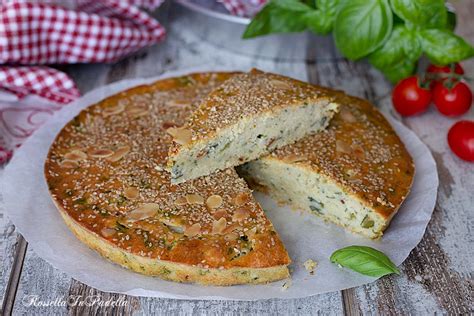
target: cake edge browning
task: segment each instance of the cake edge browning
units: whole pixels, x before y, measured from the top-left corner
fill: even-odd
[[[73,234],[83,243],[106,259],[113,263],[143,275],[158,277],[163,280],[184,283],[194,283],[204,285],[226,286],[244,284],[264,284],[284,279],[289,277],[289,271],[287,265],[278,266],[266,268],[232,268],[223,270],[214,268],[202,268],[185,264],[139,256],[117,247],[94,233],[89,231],[83,227],[67,214],[65,210],[53,200],[60,213],[64,221]]]

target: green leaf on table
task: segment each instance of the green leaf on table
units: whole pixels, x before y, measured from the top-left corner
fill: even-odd
[[[305,13],[309,12],[312,8],[297,0],[272,0],[259,12],[247,27],[243,34],[243,38],[250,38],[275,33],[301,32],[306,29]]]
[[[388,0],[352,0],[350,1],[343,1],[339,7],[335,18],[334,29],[334,36],[336,45],[343,55],[352,60],[361,58],[371,53],[381,46],[387,39],[392,31],[393,21],[393,15]]]
[[[396,15],[403,19],[407,24],[409,26],[416,28],[443,28],[447,26],[447,11],[444,0],[391,0],[391,6]]]
[[[474,56],[474,48],[462,38],[454,34],[450,31],[442,29],[427,29],[419,31],[418,36],[424,53],[425,53],[432,63],[439,65],[444,65],[460,61]]]
[[[335,263],[362,274],[374,277],[379,277],[393,273],[400,274],[399,270],[387,256],[382,252],[370,247],[364,246],[356,246],[354,245],[337,250],[330,257],[331,262]]]
[[[422,53],[421,45],[414,31],[408,29],[403,25],[396,25],[388,40],[378,49],[369,56],[369,62],[384,73],[391,82],[396,82],[412,74],[416,68],[417,60],[421,57]]]

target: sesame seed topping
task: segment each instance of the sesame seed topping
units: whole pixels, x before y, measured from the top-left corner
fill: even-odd
[[[164,260],[183,260],[189,264],[196,264],[205,259],[205,266],[214,268],[235,266],[238,258],[249,254],[259,243],[259,238],[272,243],[268,237],[273,228],[260,207],[253,198],[246,184],[232,168],[177,185],[171,185],[169,173],[163,168],[174,136],[167,133],[167,129],[182,126],[189,115],[199,105],[199,100],[231,75],[227,74],[217,75],[206,74],[166,80],[149,86],[142,86],[109,98],[83,111],[63,128],[50,150],[45,169],[51,196],[65,209],[69,216],[77,220],[81,225],[119,247],[137,255]],[[234,221],[234,214],[241,205],[247,210],[246,219]],[[188,247],[197,247],[202,253],[183,257],[176,253],[190,251]],[[286,263],[287,257],[283,255],[282,264]],[[235,204],[236,196],[239,206]]]
[[[294,144],[285,146],[273,152],[268,158],[273,159],[280,159],[290,163],[296,163],[302,167],[307,167],[334,180],[348,192],[356,194],[364,201],[382,213],[388,215],[395,211],[407,193],[413,177],[414,171],[413,162],[400,140],[390,125],[380,113],[367,101],[339,93],[334,100],[340,104],[340,112],[336,114],[325,131],[304,138]]]

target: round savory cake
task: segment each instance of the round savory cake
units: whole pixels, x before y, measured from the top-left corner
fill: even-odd
[[[198,179],[175,185],[171,184],[169,173],[164,170],[169,147],[172,142],[186,137],[179,128],[194,109],[198,101],[218,85],[230,77],[233,73],[203,73],[162,80],[150,85],[139,86],[112,96],[84,110],[61,130],[51,147],[45,165],[45,175],[52,198],[67,225],[80,240],[112,261],[140,273],[175,281],[219,285],[250,283],[265,283],[287,277],[290,260],[280,239],[246,184],[233,169],[227,169]]]

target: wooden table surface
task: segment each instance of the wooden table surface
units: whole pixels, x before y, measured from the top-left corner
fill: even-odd
[[[446,143],[446,133],[455,120],[442,117],[433,109],[421,116],[403,120],[430,148],[437,163],[440,181],[437,203],[433,215],[423,239],[401,266],[401,275],[385,277],[371,284],[350,289],[301,299],[285,300],[274,299],[251,302],[179,300],[137,297],[101,292],[71,278],[38,257],[4,214],[0,204],[0,292],[2,296],[2,311],[6,314],[81,314],[85,313],[136,314],[314,314],[427,314],[438,313],[461,314],[474,313],[473,292],[474,242],[473,238],[474,216],[474,165],[463,162],[452,155]],[[198,66],[248,68],[255,67],[296,77],[310,82],[345,90],[349,93],[369,99],[381,109],[390,110],[391,106],[390,96],[391,86],[379,73],[364,62],[355,63],[336,57],[322,60],[310,58],[306,61],[293,61],[275,60],[246,56],[221,49],[201,40],[183,21],[183,13],[177,13],[173,8],[167,26],[169,34],[166,41],[114,64],[106,65],[75,65],[64,69],[75,79],[82,93],[109,83],[127,78],[156,76],[169,70],[184,69]],[[93,294],[104,300],[113,299],[125,302],[122,306],[108,307],[96,305],[54,306],[44,307],[30,306],[26,303],[34,294],[42,301],[51,301],[70,297],[83,299]],[[470,0],[452,2],[458,11],[458,33],[474,43],[474,2]],[[322,48],[315,43],[310,43],[307,49],[308,56],[318,56]],[[468,75],[474,75],[474,61],[462,63]],[[465,118],[474,118],[472,109]]]

